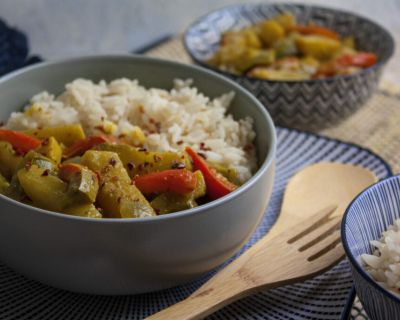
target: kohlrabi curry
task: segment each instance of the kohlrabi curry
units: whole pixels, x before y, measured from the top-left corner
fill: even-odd
[[[180,152],[154,152],[130,144],[122,138],[105,135],[86,136],[79,124],[22,131],[0,129],[0,193],[20,202],[44,209],[77,216],[96,218],[134,218],[154,216],[192,208],[204,203],[220,198],[236,189],[238,184],[236,169],[223,167],[205,160],[203,156],[189,147]]]

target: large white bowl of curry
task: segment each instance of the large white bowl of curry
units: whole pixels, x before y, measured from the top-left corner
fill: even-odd
[[[232,192],[218,199],[190,209],[168,214],[142,218],[120,219],[115,218],[101,219],[75,216],[44,210],[0,195],[0,260],[24,276],[58,288],[82,293],[111,295],[134,294],[164,289],[190,281],[221,264],[239,250],[249,238],[264,215],[272,190],[275,169],[276,137],[273,122],[259,101],[244,89],[231,81],[215,73],[200,68],[167,61],[137,56],[93,56],[43,63],[14,72],[0,79],[0,119],[6,120],[12,112],[20,110],[33,95],[40,91],[61,92],[65,84],[76,78],[85,78],[97,81],[103,79],[107,81],[123,77],[139,79],[145,86],[169,89],[174,78],[191,78],[198,89],[208,96],[214,97],[233,90],[236,95],[229,110],[237,120],[249,116],[254,119],[255,141],[258,159],[258,169],[248,181]]]

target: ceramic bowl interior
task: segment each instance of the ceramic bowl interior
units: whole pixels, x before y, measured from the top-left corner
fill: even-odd
[[[360,258],[361,254],[368,253],[370,255],[373,249],[369,241],[380,239],[381,235],[395,220],[400,218],[400,176],[394,176],[381,181],[362,192],[349,206],[344,216],[342,224],[342,239],[346,254],[351,264],[357,292],[363,305],[370,316],[374,319],[398,319],[392,315],[400,315],[400,298],[396,296],[381,286],[370,276],[365,271]],[[386,314],[391,315],[388,317],[380,317]]]

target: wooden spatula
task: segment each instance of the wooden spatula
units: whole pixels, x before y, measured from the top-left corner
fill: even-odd
[[[374,174],[364,168],[336,163],[320,163],[305,168],[294,176],[289,183],[286,189],[281,213],[277,222],[268,234],[261,239],[251,248],[208,281],[188,298],[148,318],[149,319],[200,319],[230,303],[254,292],[308,279],[326,270],[339,261],[344,255],[340,242],[339,227],[342,215],[349,202],[360,192],[377,180]]]

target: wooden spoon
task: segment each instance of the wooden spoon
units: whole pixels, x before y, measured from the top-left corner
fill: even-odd
[[[321,162],[306,167],[295,174],[290,180],[286,187],[280,214],[276,222],[266,236],[271,237],[287,229],[287,226],[290,221],[296,223],[308,217],[319,210],[335,203],[337,207],[333,215],[342,216],[350,203],[360,192],[369,186],[378,181],[378,179],[372,171],[362,167],[348,164],[329,162]]]
[[[354,197],[365,188],[377,181],[377,177],[367,169],[356,166],[337,163],[318,163],[305,168],[296,174],[287,185],[279,218],[271,230],[253,246],[207,282],[186,299],[149,317],[154,320],[161,319],[200,319],[236,300],[260,290],[272,288],[304,280],[314,276],[326,270],[339,261],[344,255],[340,240],[338,228],[345,209]]]

